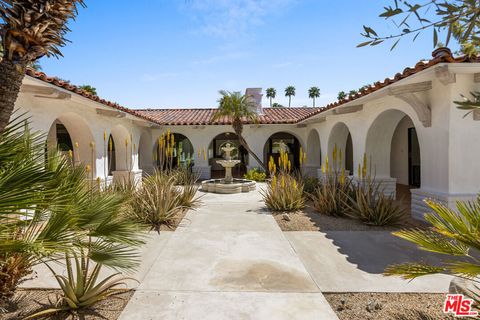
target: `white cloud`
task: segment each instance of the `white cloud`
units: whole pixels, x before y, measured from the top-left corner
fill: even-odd
[[[187,2],[182,6],[186,11],[192,14],[193,19],[200,24],[200,31],[213,36],[226,37],[233,35],[245,34],[251,28],[263,24],[268,16],[278,15],[284,12],[292,6],[297,0],[192,0]]]

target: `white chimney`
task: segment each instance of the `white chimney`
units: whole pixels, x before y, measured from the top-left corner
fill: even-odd
[[[246,96],[251,97],[249,98],[253,100],[255,107],[254,112],[258,114],[263,114],[262,103],[262,99],[263,95],[262,92],[262,88],[247,88],[246,91]]]

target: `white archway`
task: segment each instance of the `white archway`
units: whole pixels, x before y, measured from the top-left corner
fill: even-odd
[[[151,132],[149,131],[143,131],[140,137],[138,148],[138,155],[139,159],[138,160],[139,168],[145,173],[149,174],[153,174],[154,170],[154,157],[152,151],[153,144]]]
[[[132,141],[131,136],[128,130],[123,126],[118,124],[111,128],[110,133],[113,139],[115,146],[115,151],[114,153],[116,166],[115,171],[131,171],[134,163],[132,155],[134,154]]]
[[[306,150],[307,158],[306,165],[310,166],[314,166],[318,167],[321,166],[322,157],[321,156],[321,146],[320,137],[317,131],[318,130],[312,129],[309,133],[307,140]]]
[[[75,164],[82,164],[90,166],[92,172],[95,172],[96,148],[95,141],[91,129],[80,115],[73,113],[64,113],[57,117],[51,125],[47,138],[47,148],[59,148],[60,151],[67,152],[71,149],[73,156],[73,160]]]
[[[354,172],[353,161],[353,146],[351,133],[347,125],[343,122],[337,122],[332,128],[329,135],[328,142],[328,155],[331,167],[333,165],[332,161],[333,157],[333,152],[336,145],[337,151],[338,166],[341,167],[336,169],[340,171],[343,167],[351,176]]]
[[[405,112],[395,109],[389,109],[378,115],[372,123],[368,131],[365,146],[366,154],[372,168],[373,174],[380,178],[391,177],[396,179],[398,183],[403,185],[420,186],[420,167],[421,149],[419,143],[418,134],[412,119]]]

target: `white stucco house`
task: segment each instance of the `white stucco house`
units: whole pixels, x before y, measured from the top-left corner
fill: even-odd
[[[421,218],[425,210],[422,200],[428,196],[451,203],[457,199],[472,199],[480,190],[480,110],[464,118],[465,112],[456,108],[454,102],[472,91],[480,90],[480,60],[464,57],[454,58],[448,48],[434,50],[432,60],[419,62],[412,68],[407,68],[393,77],[373,84],[356,95],[321,108],[261,108],[261,89],[249,89],[257,102],[258,123],[246,123],[244,135],[248,143],[258,156],[265,160],[276,155],[279,142],[288,145],[293,165],[299,167],[298,154],[300,146],[307,154],[307,160],[301,169],[314,177],[327,155],[331,155],[335,145],[342,150],[342,163],[354,177],[358,174],[356,169],[366,154],[377,180],[382,181],[386,191],[395,194],[397,188],[408,186],[411,193],[412,216]],[[139,179],[143,172],[152,173],[156,165],[155,155],[159,136],[168,129],[175,134],[177,145],[175,162],[187,164],[204,179],[221,174],[214,160],[220,156],[220,147],[228,141],[236,143],[229,119],[211,120],[216,109],[159,109],[137,110],[128,109],[88,94],[67,83],[29,69],[15,107],[31,115],[31,128],[48,133],[47,144],[65,150],[73,150],[75,160],[90,165],[96,178],[111,180],[128,177]],[[241,174],[246,168],[259,167],[254,158],[240,149],[238,156],[244,165],[236,174]]]

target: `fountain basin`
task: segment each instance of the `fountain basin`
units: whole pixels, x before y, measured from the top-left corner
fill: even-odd
[[[241,179],[233,179],[232,182],[227,183],[222,179],[212,179],[201,182],[201,191],[208,192],[224,194],[243,193],[252,191],[256,189],[256,182],[251,180]]]

